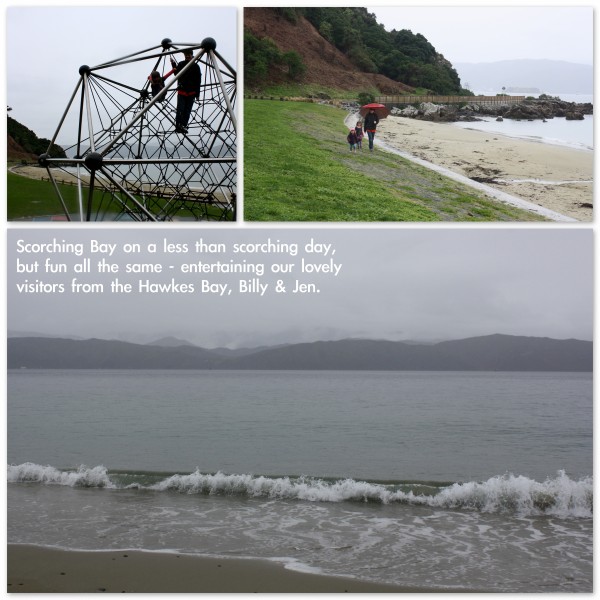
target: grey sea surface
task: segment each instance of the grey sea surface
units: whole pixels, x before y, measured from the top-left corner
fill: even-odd
[[[276,559],[293,568],[407,585],[512,592],[550,591],[559,592],[592,592],[592,373],[240,371],[52,371],[21,369],[8,373],[8,542],[92,550],[123,548]]]
[[[568,120],[563,117],[556,117],[546,121],[538,120],[519,120],[505,119],[499,123],[494,117],[483,117],[480,121],[454,123],[454,126],[467,129],[473,129],[541,143],[568,147],[584,151],[593,151],[594,146],[593,133],[593,115],[586,115],[583,120]]]
[[[593,151],[594,145],[594,122],[593,115],[587,115],[581,120],[568,120],[564,117],[557,117],[544,120],[520,120],[508,119],[498,122],[495,117],[484,117],[479,121],[454,123],[457,127],[480,130],[485,132],[501,134],[506,136],[555,145],[565,146],[580,150]],[[588,103],[593,103],[593,94],[563,94],[551,93],[546,94],[551,97],[557,97],[566,102],[571,102],[579,104]],[[477,92],[476,95],[494,95],[490,90],[482,92]],[[519,93],[509,95],[524,95]]]

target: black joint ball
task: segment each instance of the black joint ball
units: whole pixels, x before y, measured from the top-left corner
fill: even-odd
[[[87,155],[84,160],[85,165],[91,170],[95,171],[101,168],[103,161],[102,155],[96,152],[92,152]]]
[[[84,74],[88,74],[91,72],[91,68],[87,65],[82,65],[79,69],[79,74],[83,76]]]
[[[166,50],[170,48],[171,46],[172,40],[168,38],[164,38],[161,42],[162,48]]]
[[[47,167],[49,163],[48,164],[49,155],[46,153],[42,154],[38,157],[38,164],[42,167]]]
[[[213,50],[213,52],[216,48],[216,42],[213,38],[207,37],[201,43],[201,47],[205,50]]]
[[[140,91],[140,97],[144,99],[148,98],[149,96],[150,95],[148,90],[144,89],[143,89],[141,90]]]

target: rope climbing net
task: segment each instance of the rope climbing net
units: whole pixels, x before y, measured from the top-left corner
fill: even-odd
[[[190,220],[236,220],[236,73],[216,50],[216,42],[210,37],[197,44],[177,44],[166,38],[158,46],[92,67],[81,65],[77,84],[46,153],[39,157],[39,164],[46,169],[67,220],[95,221],[110,220],[155,221]],[[52,156],[56,140],[65,130],[77,132],[77,143],[65,148],[66,157]],[[72,193],[59,183],[58,172],[66,174],[76,183]],[[188,92],[190,81],[195,82],[196,88]],[[123,83],[123,79],[136,82],[138,86]],[[180,112],[186,103],[189,116]],[[186,60],[175,60],[183,52]]]

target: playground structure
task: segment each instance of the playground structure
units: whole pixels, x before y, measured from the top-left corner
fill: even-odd
[[[174,43],[166,37],[158,46],[92,67],[83,64],[79,70],[80,77],[46,153],[39,157],[39,164],[46,169],[67,220],[93,221],[116,220],[140,221],[207,220],[236,220],[236,73],[217,51],[215,39],[207,38],[198,44]],[[176,126],[177,83],[194,64],[199,65],[201,76],[200,92],[185,130]],[[71,199],[66,199],[54,176],[57,169],[76,177],[76,210]],[[64,131],[77,131],[77,142],[65,149],[67,158],[53,157],[51,151],[59,135],[67,135]],[[174,75],[171,64],[184,50],[191,51],[193,58]],[[153,95],[149,75],[156,70],[164,77],[164,89]],[[137,87],[123,81],[137,82]]]

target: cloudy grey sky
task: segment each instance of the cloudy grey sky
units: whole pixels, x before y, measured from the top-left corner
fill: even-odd
[[[214,8],[199,6],[120,6],[90,7],[69,5],[59,7],[37,6],[11,6],[6,13],[7,104],[13,108],[12,116],[43,137],[52,137],[78,79],[78,69],[83,64],[95,65],[156,45],[166,36],[176,42],[197,42],[209,36],[217,39],[217,49],[236,69],[237,43],[237,18],[243,7]],[[422,34],[451,62],[484,62],[520,58],[543,58],[593,64],[593,11],[592,7],[544,6],[442,6],[383,6],[368,8],[388,30],[405,28]],[[58,140],[67,145],[73,140]]]
[[[517,59],[551,59],[591,65],[593,61],[593,7],[587,6],[436,6],[414,7],[406,6],[369,8],[388,31],[406,29],[424,35],[430,43],[452,63],[478,63]]]
[[[364,337],[397,340],[443,340],[496,333],[586,339],[592,339],[592,232],[585,230],[545,229],[236,229],[200,230],[139,229],[54,230],[28,229],[8,230],[8,331],[149,341],[171,334],[205,347],[227,346],[237,347],[288,342]],[[198,293],[190,294],[72,295],[18,294],[15,284],[24,280],[57,281],[43,274],[17,275],[16,259],[30,263],[40,256],[16,252],[18,239],[28,243],[56,240],[89,244],[90,239],[113,243],[161,243],[165,237],[174,243],[193,245],[196,240],[225,243],[277,241],[300,244],[300,253],[295,259],[283,254],[245,255],[247,262],[281,262],[300,262],[303,244],[311,239],[335,245],[334,263],[343,265],[338,277],[297,275],[283,278],[289,290],[294,279],[315,283],[322,292],[313,295],[283,294],[218,296]],[[177,275],[180,262],[193,263],[211,257],[190,253],[169,258],[143,253],[134,257],[121,254],[106,260],[120,264],[119,282],[136,282],[141,276],[122,273],[126,262],[160,262],[177,267],[162,276],[153,276],[151,280],[191,282],[198,288],[200,279],[235,284],[239,276]],[[51,257],[70,266],[74,261],[55,254]],[[273,285],[278,277],[267,274],[260,279]],[[62,278],[69,284],[73,276],[72,270]],[[219,256],[221,262],[228,262],[234,255]],[[85,275],[77,276],[80,282],[93,281]]]
[[[235,7],[216,8],[185,6],[162,7],[148,6],[108,6],[102,7],[68,6],[55,7],[35,6],[19,7],[14,5],[6,11],[7,51],[7,102],[12,108],[11,116],[34,131],[41,137],[52,138],[79,78],[79,67],[84,64],[92,66],[123,57],[159,45],[164,38],[170,38],[174,43],[195,44],[210,36],[217,41],[217,50],[235,70],[237,59],[237,11]],[[118,80],[136,88],[142,85],[146,76],[142,66],[136,65]],[[75,140],[62,140],[57,141],[69,144]]]

